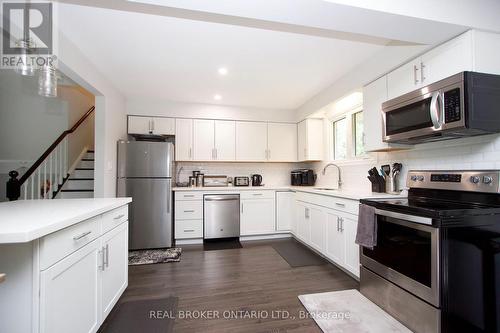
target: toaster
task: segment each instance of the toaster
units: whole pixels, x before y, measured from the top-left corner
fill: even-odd
[[[249,177],[234,177],[234,182],[233,180],[234,186],[249,186]]]

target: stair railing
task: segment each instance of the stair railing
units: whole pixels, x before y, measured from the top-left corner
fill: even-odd
[[[10,201],[17,200],[22,196],[24,200],[41,199],[53,199],[69,176],[68,171],[68,136],[77,130],[80,125],[94,112],[96,106],[92,106],[69,130],[65,130],[45,151],[22,176],[18,180],[19,172],[15,170],[9,172],[10,179],[7,181],[6,195]]]

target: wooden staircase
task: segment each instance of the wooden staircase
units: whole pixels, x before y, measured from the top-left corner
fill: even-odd
[[[94,168],[95,162],[93,150],[88,150],[83,157],[78,163],[75,169],[69,175],[66,181],[57,195],[56,194],[56,199],[85,198],[94,198]]]

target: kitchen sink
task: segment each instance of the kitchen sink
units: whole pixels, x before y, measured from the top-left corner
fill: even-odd
[[[319,187],[318,188],[314,188],[314,190],[329,191],[338,191],[338,189],[333,188]]]

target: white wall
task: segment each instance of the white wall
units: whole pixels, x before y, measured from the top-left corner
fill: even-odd
[[[169,101],[154,100],[138,98],[128,98],[126,104],[126,113],[134,115],[166,116],[171,117],[197,118],[241,120],[276,121],[291,122],[295,122],[295,112],[292,110],[270,109],[265,109],[242,107],[236,107],[219,105],[188,103]]]
[[[94,193],[95,197],[112,197],[116,196],[116,179],[117,141],[126,137],[125,101],[122,95],[115,88],[95,67],[87,58],[81,50],[75,45],[73,41],[62,33],[64,27],[59,26],[58,35],[58,66],[61,71],[67,75],[74,81],[96,96],[95,101],[95,191]]]

